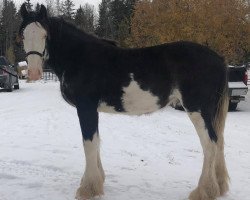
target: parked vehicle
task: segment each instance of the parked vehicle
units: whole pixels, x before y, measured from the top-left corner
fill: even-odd
[[[247,71],[246,66],[229,66],[229,93],[230,99],[229,106],[229,110],[236,110],[238,103],[245,100],[245,95],[247,94],[248,90],[247,81],[248,83],[248,75]]]
[[[229,88],[229,111],[235,111],[237,107],[239,102],[245,100],[245,97],[248,91],[248,85],[247,87],[248,79],[248,75],[246,66],[233,66],[229,65],[228,67],[229,71],[229,84],[228,82]],[[174,108],[180,110],[184,110],[184,109],[179,101],[176,105],[173,105]]]
[[[17,70],[19,79],[26,79],[28,75],[28,68],[27,70],[28,66],[26,61],[22,61],[22,62],[17,63]]]
[[[17,71],[15,67],[11,65],[10,64],[6,58],[2,56],[0,56],[0,87],[5,89],[10,92],[12,92],[14,87],[14,89],[19,89],[19,83],[18,78]]]

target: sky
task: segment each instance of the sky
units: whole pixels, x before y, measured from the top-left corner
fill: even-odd
[[[101,1],[102,0],[72,0],[74,3],[76,8],[80,7],[79,6],[84,4],[87,3],[91,4],[95,6],[95,10],[98,11],[98,6]],[[36,4],[37,2],[46,4],[46,0],[31,0],[32,4]],[[17,4],[21,5],[24,1],[25,0],[14,0]]]

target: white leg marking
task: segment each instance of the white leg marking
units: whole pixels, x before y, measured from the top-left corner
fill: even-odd
[[[99,153],[99,148],[100,140],[97,133],[94,136],[92,141],[86,140],[88,141],[84,141],[84,148],[86,161],[86,165],[85,172],[83,177],[79,188],[77,191],[76,195],[76,199],[81,200],[83,200],[91,198],[91,197],[103,195],[103,191],[104,173],[102,169],[100,169],[101,163]]]
[[[221,196],[225,194],[229,189],[229,178],[230,180],[226,166],[226,163],[224,153],[224,137],[223,132],[219,133],[218,134],[218,140],[217,144],[218,146],[216,158],[216,167],[215,165],[217,179],[220,189],[220,194]]]
[[[198,112],[194,112],[192,113],[188,113],[191,120],[192,121],[199,136],[202,147],[203,148],[204,158],[202,173],[199,182],[198,187],[191,193],[189,198],[192,200],[214,200],[220,193],[220,191],[216,176],[215,167],[216,158],[217,150],[217,144],[211,141],[211,140],[209,136],[208,131],[205,126],[205,123],[200,113]]]

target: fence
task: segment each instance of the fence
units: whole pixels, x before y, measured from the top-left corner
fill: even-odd
[[[42,79],[46,80],[44,81],[50,80],[54,81],[58,81],[58,78],[55,74],[51,69],[44,69],[43,72]],[[248,83],[246,84],[250,85],[250,68],[248,71]]]
[[[58,78],[55,74],[51,69],[44,69],[43,72],[42,79],[46,81],[48,80],[57,81],[58,81]]]
[[[250,85],[250,68],[248,71],[248,80],[247,84]]]

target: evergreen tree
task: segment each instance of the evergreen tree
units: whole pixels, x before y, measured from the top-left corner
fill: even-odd
[[[62,14],[62,4],[60,0],[56,0],[56,6],[55,4],[56,9],[54,10],[56,10],[56,14],[57,16],[61,16]]]
[[[55,15],[54,6],[54,0],[46,0],[47,7],[46,5],[47,9],[47,12],[48,16],[54,16]]]
[[[83,30],[85,30],[86,19],[84,13],[82,6],[80,4],[80,7],[78,8],[76,12],[75,19],[74,21],[77,27]]]
[[[16,9],[15,5],[13,1],[9,1],[5,0],[3,2],[3,6],[1,20],[1,28],[0,32],[1,38],[0,44],[1,42],[1,51],[4,53],[6,53],[9,48],[9,47],[13,46],[13,42],[15,29],[17,27],[16,14]]]
[[[96,31],[96,34],[100,37],[106,38],[110,38],[110,39],[114,38],[113,33],[113,26],[111,21],[110,12],[110,6],[111,0],[102,0],[102,1],[99,5],[99,16],[98,23]]]
[[[96,30],[96,34],[101,37],[118,40],[121,45],[125,47],[125,41],[127,37],[129,37],[131,30],[131,18],[133,14],[134,10],[135,4],[138,0],[102,0],[101,4],[99,6],[99,16],[98,25]]]
[[[31,0],[26,0],[26,2],[25,2],[27,10],[30,11],[32,10],[33,4],[29,1]]]
[[[116,41],[119,37],[119,26],[121,23],[126,17],[126,9],[125,0],[113,0],[110,5],[110,13],[112,24],[114,28],[113,31],[114,39],[116,39]]]
[[[35,7],[35,11],[38,12],[40,11],[40,4],[38,2]]]
[[[21,21],[21,17],[19,12],[17,12],[16,6],[12,0],[4,0],[3,2],[1,11],[0,16],[0,55],[3,55],[7,57],[11,63],[14,63],[15,61],[22,60],[25,58],[24,53],[21,47],[17,46],[15,40],[16,42],[16,36],[18,32]]]
[[[86,32],[93,33],[94,31],[94,6],[87,3],[83,6],[85,7],[83,8],[86,21],[85,30]]]
[[[77,9],[74,22],[79,28],[89,33],[93,33],[94,31],[94,7],[91,5],[87,3],[84,6],[84,7],[81,6]]]
[[[72,21],[74,17],[74,9],[75,11],[74,6],[75,6],[73,2],[74,1],[69,0],[65,0],[62,4],[62,15],[65,20]]]

